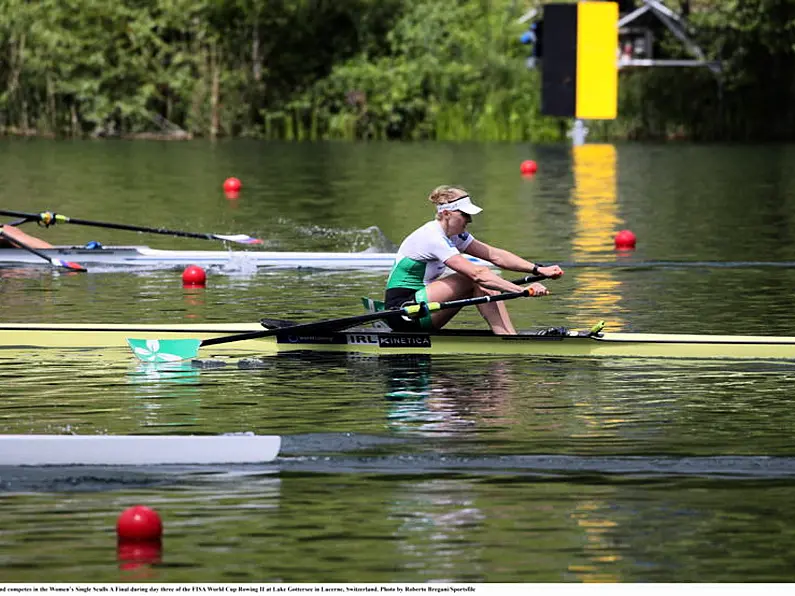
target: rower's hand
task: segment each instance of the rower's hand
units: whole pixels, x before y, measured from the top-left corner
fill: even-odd
[[[552,279],[556,279],[562,276],[564,272],[560,266],[556,265],[537,267],[540,274]]]
[[[529,291],[529,295],[533,297],[544,296],[549,294],[549,290],[542,284],[538,282],[529,285],[525,289]]]

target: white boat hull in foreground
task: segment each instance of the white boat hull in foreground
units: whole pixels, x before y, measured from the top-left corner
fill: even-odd
[[[103,466],[122,465],[126,466],[182,464],[190,465],[253,464],[269,462],[277,457],[281,444],[281,436],[235,435],[207,436],[153,436],[63,435],[0,435],[0,465],[28,466],[98,465]]]

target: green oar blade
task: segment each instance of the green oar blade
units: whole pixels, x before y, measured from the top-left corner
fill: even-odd
[[[163,339],[157,340],[133,339],[127,339],[128,344],[137,358],[142,361],[147,362],[173,362],[195,358],[197,356],[201,341],[196,339]]]

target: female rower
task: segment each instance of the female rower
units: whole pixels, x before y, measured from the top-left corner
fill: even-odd
[[[411,233],[401,244],[388,280],[385,295],[385,308],[390,309],[422,302],[442,302],[507,292],[516,292],[525,289],[502,278],[485,266],[476,265],[461,254],[464,253],[490,262],[502,269],[557,278],[565,273],[558,265],[538,266],[506,250],[493,247],[474,238],[466,229],[473,216],[483,210],[472,202],[466,190],[457,186],[439,186],[428,196],[436,209],[436,218]],[[400,319],[387,321],[393,329],[401,331],[440,329],[457,313],[459,309],[441,310],[413,320]],[[478,309],[495,334],[517,334],[503,302],[478,304]],[[548,289],[541,283],[534,283],[529,286],[535,296],[548,295]],[[441,278],[446,266],[456,272]]]
[[[11,247],[16,248],[18,245],[13,241],[16,240],[30,247],[38,249],[45,248],[52,248],[53,246],[45,241],[30,235],[11,225],[4,225],[0,224],[0,247]]]

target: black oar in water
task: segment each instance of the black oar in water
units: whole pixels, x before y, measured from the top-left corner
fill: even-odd
[[[38,214],[7,210],[0,210],[0,215],[24,218],[25,221],[34,221],[46,226],[54,225],[58,223],[68,223],[80,225],[123,230],[193,238],[226,241],[249,245],[256,244],[263,244],[262,240],[242,234],[227,235],[208,233],[198,233],[170,230],[163,228],[153,228],[123,224],[78,219],[47,211]]]
[[[48,262],[53,266],[67,269],[72,271],[81,272],[85,272],[88,270],[78,263],[52,258],[36,249],[26,243],[11,236],[3,231],[3,226],[0,226],[0,238],[4,238],[14,245],[22,249],[26,250]]]
[[[429,313],[468,306],[534,296],[534,291],[528,287],[521,291],[442,302],[424,303],[367,314],[300,324],[203,340],[188,339],[158,340],[128,339],[127,341],[136,356],[141,360],[153,362],[163,362],[176,361],[194,358],[201,347],[255,339],[281,334],[304,336],[319,333],[327,333],[339,331],[355,326],[378,320],[393,319],[399,317],[417,317]]]

